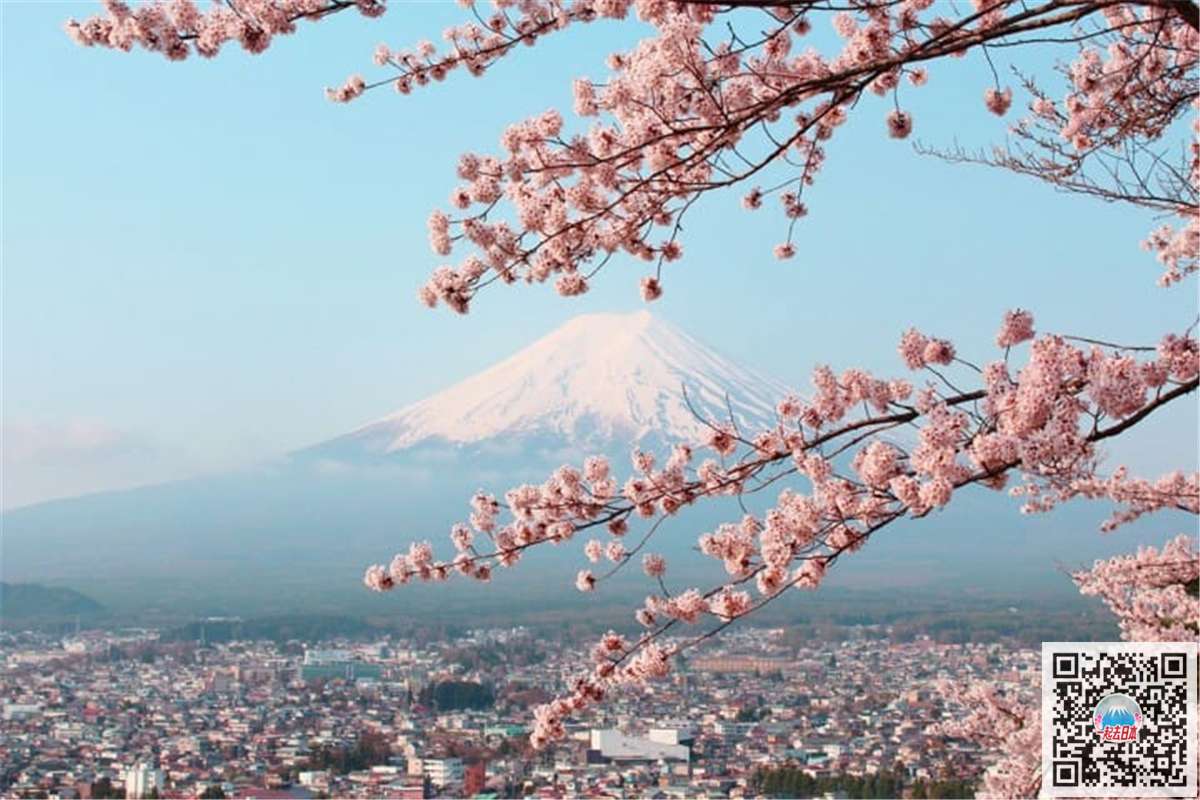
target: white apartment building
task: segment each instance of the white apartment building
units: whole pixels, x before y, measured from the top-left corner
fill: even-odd
[[[125,782],[125,796],[131,800],[141,800],[152,793],[161,795],[164,787],[163,772],[144,763],[138,763],[126,771]]]
[[[452,785],[459,785],[463,782],[465,771],[461,758],[409,758],[407,771],[409,775],[423,775],[428,778],[431,784],[440,788]]]

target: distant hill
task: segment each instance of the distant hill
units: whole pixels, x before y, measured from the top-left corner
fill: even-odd
[[[93,615],[104,611],[104,607],[88,596],[69,588],[51,587],[33,583],[12,583],[0,582],[0,625],[18,621],[25,622],[33,620],[46,621],[77,616]]]

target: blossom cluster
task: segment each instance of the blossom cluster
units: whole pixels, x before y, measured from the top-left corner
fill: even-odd
[[[356,8],[366,17],[379,17],[386,9],[386,0],[228,0],[201,11],[193,0],[154,0],[131,6],[121,0],[104,0],[105,13],[80,21],[69,19],[65,26],[67,32],[78,44],[128,51],[138,46],[176,61],[184,59],[192,52],[204,57],[215,57],[226,42],[237,40],[248,53],[261,53],[269,47],[274,36],[294,33],[299,19],[316,20],[349,8]]]
[[[1031,23],[1006,0],[978,2],[958,20],[936,15],[933,1],[865,2],[831,17],[842,47],[833,55],[799,47],[812,27],[808,4],[782,4],[767,12],[772,26],[751,43],[733,34],[726,42],[711,39],[719,7],[654,0],[561,3],[544,1],[524,5],[517,21],[500,14],[486,28],[472,24],[446,31],[451,53],[439,59],[427,45],[397,58],[384,48],[383,62],[401,71],[395,80],[402,93],[463,63],[477,74],[520,42],[532,43],[542,33],[598,18],[622,18],[632,11],[656,28],[656,36],[609,58],[607,81],[575,80],[575,114],[595,121],[585,130],[569,133],[561,113],[551,110],[511,126],[501,137],[504,155],[465,154],[457,172],[463,183],[451,191],[452,216],[438,210],[430,220],[435,254],[446,256],[463,244],[471,252],[461,264],[440,266],[419,292],[422,302],[466,312],[475,293],[487,283],[551,282],[563,297],[585,294],[598,271],[621,253],[655,265],[639,286],[647,302],[662,296],[663,265],[681,258],[681,218],[701,194],[745,180],[777,161],[788,177],[771,187],[753,186],[742,198],[745,209],[760,209],[769,193],[778,196],[789,234],[772,249],[779,260],[795,257],[794,227],[809,212],[802,198],[824,165],[826,145],[864,92],[894,96],[903,76],[915,87],[927,82],[921,61],[961,55],[984,40],[1027,30]],[[1036,104],[1077,158],[1085,158],[1095,143],[1115,146],[1122,136],[1154,141],[1180,113],[1196,63],[1197,32],[1180,16],[1155,9],[1136,11],[1113,5],[1104,9],[1102,28],[1114,42],[1107,53],[1085,46],[1068,73],[1068,92],[1060,107],[1040,94]],[[1199,145],[1193,142],[1190,176],[1171,189],[1184,225],[1159,229],[1146,242],[1166,266],[1164,281],[1173,282],[1196,269],[1200,222],[1195,212]],[[904,140],[914,131],[913,115],[897,104],[885,117],[887,135]],[[984,107],[1004,117],[1013,103],[1013,88],[996,85],[983,91]],[[769,130],[767,155],[753,159],[750,135]],[[1167,83],[1169,92],[1146,91],[1147,78]],[[1072,171],[1039,176],[1063,185]],[[510,217],[493,213],[502,200],[512,208]],[[1055,155],[1065,152],[1059,144],[1046,144]]]
[[[1093,476],[1072,481],[1068,489],[1070,495],[1096,499],[1108,499],[1118,504],[1118,508],[1102,525],[1102,530],[1109,532],[1146,514],[1165,509],[1174,509],[1200,516],[1200,473],[1187,474],[1178,470],[1165,474],[1153,481],[1144,478],[1130,477],[1125,467],[1120,467],[1108,477]]]
[[[1125,506],[1103,525],[1106,531],[1151,512],[1171,508],[1196,513],[1200,505],[1200,476],[1172,473],[1153,484],[1143,479],[1130,478],[1122,468],[1105,480],[1098,475],[1093,442],[1124,430],[1121,421],[1132,419],[1163,398],[1190,391],[1200,373],[1200,355],[1195,338],[1168,334],[1160,343],[1154,357],[1140,361],[1127,352],[1110,350],[1096,345],[1085,351],[1061,337],[1042,337],[1031,348],[1031,359],[1014,384],[999,365],[991,365],[984,373],[990,384],[987,408],[998,417],[997,432],[979,440],[978,446],[986,445],[998,460],[1010,455],[1020,458],[1027,481],[1013,492],[1026,498],[1025,512],[1044,512],[1073,497],[1108,498]],[[1067,403],[1058,397],[1056,388],[1065,384],[1080,388]],[[1105,429],[1105,421],[1116,422]]]
[[[1100,597],[1116,616],[1124,639],[1132,641],[1195,641],[1200,635],[1200,558],[1195,535],[1183,534],[1169,541],[1162,548],[1142,547],[1133,554],[1097,561],[1091,569],[1075,573],[1073,577],[1082,594]]]
[[[1111,24],[1123,31],[1115,44],[1105,49],[1085,48],[1070,69],[1073,91],[1065,101],[1066,119],[1061,135],[1081,151],[1094,150],[1098,145],[1115,148],[1159,140],[1175,122],[1181,109],[1190,106],[1192,135],[1186,145],[1187,158],[1164,183],[1172,200],[1166,205],[1181,220],[1176,226],[1164,225],[1153,231],[1143,245],[1156,254],[1164,270],[1159,283],[1168,287],[1200,268],[1200,141],[1195,136],[1200,133],[1200,100],[1195,94],[1196,71],[1200,66],[1200,34],[1196,27],[1126,5],[1116,5],[1104,11]]]
[[[520,3],[498,2],[490,16],[447,28],[442,33],[447,46],[441,53],[433,42],[424,39],[413,47],[393,49],[385,44],[379,44],[373,54],[374,64],[391,70],[392,76],[375,85],[390,85],[400,94],[408,94],[417,88],[442,81],[455,70],[463,69],[475,77],[482,76],[490,66],[520,45],[532,46],[543,36],[561,29],[574,22],[589,22],[601,16],[624,17],[629,0],[611,0],[606,3],[577,2],[569,6],[555,0],[526,0]],[[343,95],[334,91],[329,94],[331,100],[347,103],[359,94]]]
[[[602,700],[611,689],[626,685],[642,684],[669,675],[669,660],[675,654],[670,646],[660,646],[649,636],[645,636],[633,647],[617,634],[610,632],[603,637],[593,653],[597,665],[586,674],[576,679],[569,694],[537,707],[533,713],[534,720],[530,740],[534,747],[540,749],[553,742],[565,738],[565,721],[570,717]]]
[[[1200,64],[1200,22],[1193,7],[1177,6],[1174,13],[1147,4],[1121,3],[1104,6],[1095,32],[1082,40],[1073,61],[1062,69],[1068,89],[1062,100],[1054,100],[1030,78],[1025,82],[1032,95],[1031,114],[1012,129],[1022,146],[1016,150],[998,150],[993,163],[1050,183],[1059,188],[1126,203],[1175,216],[1175,224],[1164,224],[1152,231],[1142,244],[1163,264],[1159,285],[1170,286],[1200,269],[1200,120],[1200,98],[1196,97],[1195,76]],[[1190,114],[1191,136],[1183,136],[1176,153],[1168,157],[1162,147],[1164,139],[1175,134],[1179,120]],[[989,94],[989,108],[998,100]]]
[[[1001,688],[985,682],[977,682],[964,686],[945,681],[941,687],[946,699],[963,710],[964,716],[935,725],[931,732],[972,741],[989,750],[998,751],[1002,756],[984,772],[976,797],[988,799],[1038,797],[1041,780],[1041,738],[1042,730],[1037,673],[1027,673],[1015,684]]]

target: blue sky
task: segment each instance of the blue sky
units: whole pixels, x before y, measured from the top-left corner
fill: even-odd
[[[513,55],[480,80],[457,74],[444,85],[403,98],[384,90],[344,107],[325,101],[322,89],[359,70],[371,77],[370,53],[380,40],[398,48],[439,33],[465,13],[453,2],[398,4],[379,21],[343,14],[280,40],[263,56],[249,57],[233,46],[218,60],[169,63],[159,57],[78,48],[60,30],[64,18],[93,12],[86,3],[2,3],[3,339],[4,506],[248,464],[336,435],[471,374],[584,311],[637,309],[642,264],[616,260],[581,299],[564,301],[546,287],[491,290],[466,318],[418,307],[413,292],[439,261],[426,246],[425,220],[432,207],[445,207],[459,152],[494,151],[505,124],[553,106],[569,108],[572,77],[603,78],[605,54],[631,46],[646,31],[635,24],[578,27]],[[814,362],[900,372],[894,342],[909,324],[954,339],[964,355],[987,361],[1000,314],[1016,305],[1034,309],[1040,328],[1152,344],[1165,330],[1185,328],[1196,314],[1195,283],[1167,291],[1155,286],[1158,266],[1138,245],[1156,221],[1147,213],[1066,195],[1013,174],[938,162],[882,134],[889,101],[869,97],[829,148],[829,162],[809,196],[810,215],[797,232],[798,258],[777,263],[769,250],[785,234],[780,214],[742,212],[737,194],[709,196],[687,221],[685,258],[666,274],[666,294],[652,310],[747,365],[804,388]],[[1006,123],[985,112],[981,97],[990,73],[977,57],[933,68],[928,86],[901,95],[915,119],[915,137],[932,146],[980,146],[1004,139]],[[1154,423],[1117,455],[1146,470],[1195,463],[1193,403]]]

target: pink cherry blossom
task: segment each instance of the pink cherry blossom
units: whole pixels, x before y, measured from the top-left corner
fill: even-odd
[[[596,563],[600,561],[604,553],[604,545],[598,540],[593,539],[588,542],[585,548],[585,553],[589,561]]]
[[[693,587],[661,604],[660,611],[667,616],[688,623],[696,623],[702,615],[708,612],[708,603],[702,594]]]
[[[1012,90],[1008,87],[1002,91],[996,88],[989,88],[984,92],[985,105],[989,111],[998,116],[1004,116],[1008,111],[1012,102]]]
[[[666,568],[665,560],[661,555],[650,553],[643,556],[643,569],[646,575],[653,578],[660,578],[665,574]]]
[[[951,704],[961,709],[962,716],[938,725],[930,732],[973,741],[984,748],[996,752],[998,759],[984,774],[977,798],[1017,798],[1038,796],[1041,783],[1041,717],[1039,705],[1038,675],[1021,674],[1015,684],[1001,688],[984,682],[975,682],[964,687],[951,682],[943,682],[940,688]]]
[[[926,342],[922,355],[922,360],[927,364],[933,364],[948,365],[953,362],[955,355],[955,351],[954,347],[950,342],[940,339],[931,339]]]
[[[1194,535],[1182,534],[1166,543],[1161,549],[1141,546],[1135,554],[1097,561],[1091,569],[1075,573],[1074,578],[1083,594],[1100,596],[1117,617],[1124,639],[1136,641],[1195,641],[1200,630],[1200,600],[1190,588],[1200,577],[1200,555]]]
[[[1035,338],[1033,315],[1026,311],[1018,309],[1005,313],[1000,330],[996,337],[996,343],[999,347],[1007,348]]]
[[[393,588],[393,581],[384,567],[380,565],[373,565],[368,567],[364,575],[364,584],[369,588],[375,591],[386,591]]]
[[[902,335],[899,346],[899,352],[906,366],[913,370],[922,368],[926,365],[925,355],[928,338],[912,327]]]
[[[656,278],[650,277],[644,277],[641,282],[641,295],[643,300],[647,302],[651,302],[658,299],[662,294],[662,290],[659,282]]]
[[[896,139],[905,139],[910,135],[913,125],[911,115],[906,112],[897,109],[892,111],[888,114],[886,119],[889,136]]]
[[[734,590],[729,587],[726,587],[708,601],[709,610],[712,614],[725,620],[732,620],[750,611],[752,605],[750,596],[748,592]]]

